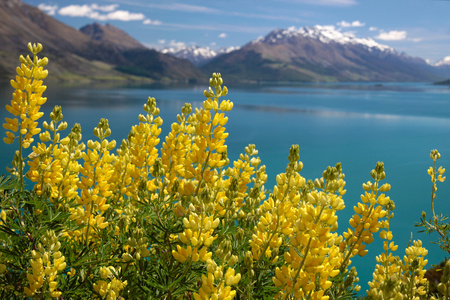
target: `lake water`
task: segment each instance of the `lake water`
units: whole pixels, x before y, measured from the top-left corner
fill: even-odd
[[[275,175],[285,171],[289,149],[292,144],[300,144],[300,158],[305,165],[301,175],[308,179],[319,178],[326,167],[341,161],[346,177],[347,193],[344,197],[346,209],[339,214],[340,233],[348,227],[348,219],[353,213],[352,207],[358,202],[363,191],[361,184],[371,179],[369,173],[378,161],[385,162],[386,180],[393,187],[388,194],[396,203],[395,216],[391,225],[395,242],[400,245],[397,254],[402,258],[412,232],[415,239],[422,239],[429,250],[429,264],[437,264],[446,256],[437,246],[429,243],[437,235],[428,236],[422,233],[418,233],[414,223],[419,221],[422,210],[430,213],[430,201],[431,183],[426,171],[432,162],[429,155],[431,149],[438,149],[442,156],[438,164],[450,169],[450,88],[426,83],[389,83],[381,85],[371,83],[343,84],[307,84],[299,86],[285,86],[229,87],[228,99],[234,101],[234,109],[228,114],[229,120],[226,130],[230,133],[227,142],[230,160],[235,160],[248,144],[255,144],[270,177],[266,189],[272,189],[275,182]],[[73,87],[50,84],[47,93],[48,101],[43,108],[45,115],[41,120],[49,120],[48,114],[55,105],[61,105],[65,119],[71,128],[75,122],[81,123],[84,141],[93,137],[92,130],[101,118],[109,119],[113,139],[120,141],[127,136],[131,126],[138,123],[138,114],[143,112],[142,107],[148,96],[155,97],[164,122],[161,140],[167,133],[184,103],[189,102],[199,107],[204,99],[203,91],[207,86],[184,87],[180,88],[136,87]],[[362,291],[366,290],[375,265],[375,256],[381,252],[381,242],[368,245],[369,253],[364,259],[354,259],[361,281]],[[450,213],[450,182],[438,185],[436,210],[445,214]],[[13,89],[3,84],[0,88],[0,115],[3,121],[8,112],[2,107],[9,102]],[[9,165],[14,152],[14,147],[0,143],[2,173],[5,165]]]

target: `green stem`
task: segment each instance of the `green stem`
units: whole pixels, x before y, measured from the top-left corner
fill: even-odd
[[[22,143],[23,136],[21,132],[19,135],[19,168],[20,186],[20,191],[23,192],[24,190],[24,186],[23,169],[23,159],[22,154],[23,150]],[[20,128],[19,129],[20,131]]]
[[[297,279],[301,270],[302,269],[309,251],[310,246],[312,239],[312,237],[310,237],[308,241],[303,259],[292,281],[294,286]],[[282,299],[285,300],[286,300],[289,294],[287,293],[286,293],[284,298]]]
[[[388,270],[391,263],[388,259],[389,255],[388,256],[390,248],[389,247],[389,242],[388,238],[390,226],[390,215],[391,211],[389,210],[388,209],[387,216],[387,227],[386,229],[387,233],[385,243],[386,241],[386,249],[385,251],[386,259],[383,263],[385,270]],[[385,277],[384,281],[387,282],[387,277],[390,275],[387,273],[385,273]],[[401,268],[400,267],[399,273],[400,273],[401,272]],[[399,279],[400,277],[401,279],[401,275],[399,274]],[[411,299],[413,298],[409,298],[407,299]]]
[[[201,172],[200,175],[203,180],[204,171],[205,172],[206,170],[210,155],[211,155],[212,152],[209,148],[207,156],[203,165],[202,166]],[[198,183],[195,193],[195,195],[197,195],[200,188],[201,182],[202,181],[201,179]],[[213,128],[212,122],[209,127],[209,140],[211,140],[212,130],[212,126]],[[214,120],[214,117],[217,112],[215,112],[213,118]]]
[[[434,159],[433,175],[432,180],[433,186],[432,184],[431,203],[431,207],[433,215],[431,227],[439,234],[444,245],[447,250],[447,251],[450,255],[450,247],[446,241],[446,238],[444,233],[440,230],[439,226],[438,221],[435,214],[434,203],[435,194],[434,189],[436,182],[436,173],[437,175],[436,168],[436,159]]]
[[[93,205],[94,207],[93,203],[91,203],[89,219],[88,220],[87,228],[86,233],[86,237],[85,246],[89,248],[89,244],[88,243],[89,239],[90,223],[90,217],[93,213]]]
[[[434,201],[435,196],[434,189],[436,182],[436,160],[434,159],[433,177],[432,181],[433,185],[432,186],[431,201],[431,205],[433,216],[433,220],[435,220],[435,216]]]
[[[271,239],[272,239],[277,232],[280,216],[279,214],[279,210],[277,208],[277,215],[276,228],[272,233],[269,238],[265,246],[264,250],[256,263],[257,264],[261,261],[265,254],[270,244]],[[288,192],[290,188],[290,182],[291,172],[288,177],[289,179],[287,183],[287,186],[283,196],[283,200],[288,194]],[[274,207],[277,203],[276,198],[274,198]],[[286,175],[288,175],[287,172]]]
[[[352,258],[352,252],[355,247],[358,243],[361,238],[364,231],[363,229],[359,234],[358,233],[357,239],[353,245],[351,245],[350,249],[349,249],[347,254],[340,268],[340,273],[342,273],[347,266],[347,263],[351,256]],[[369,210],[369,213],[367,218],[366,219],[370,216],[373,210],[374,206],[371,206]]]
[[[364,231],[364,228],[359,234],[356,241],[355,242],[350,248],[346,256],[343,261],[340,268],[340,273],[343,273],[344,269],[347,267],[347,263],[351,256],[352,256],[352,252],[354,248],[361,238]],[[371,204],[371,206],[369,209],[369,213],[367,217],[364,219],[366,220],[370,217],[375,205]],[[378,187],[378,184],[379,180],[377,179],[376,178],[375,187]],[[376,189],[375,196],[376,199],[378,194],[378,189]]]
[[[24,178],[23,170],[24,158],[22,157],[23,153],[23,136],[21,132],[19,135],[19,166],[20,186],[20,191],[23,192],[24,190]],[[28,106],[30,99],[30,95],[27,90],[26,96],[27,95],[26,101],[26,105]],[[35,67],[36,67],[34,62],[33,65],[31,69],[31,74],[34,74]],[[30,82],[31,88],[33,85],[33,75],[31,75]],[[33,62],[37,61],[36,60],[36,54],[34,54]],[[34,92],[31,89],[30,93]],[[19,133],[21,129],[19,126]],[[27,108],[27,112],[28,111],[28,107]]]
[[[71,153],[76,151],[75,150],[69,143],[69,147],[67,155],[67,162],[65,166],[63,168],[62,178],[63,178],[59,184],[58,189],[58,201],[61,197],[61,194],[64,181],[65,181],[66,175],[68,171],[71,160],[72,161],[71,157]]]

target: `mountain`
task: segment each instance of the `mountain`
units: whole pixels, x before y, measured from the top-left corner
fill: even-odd
[[[444,66],[450,66],[450,56],[446,56],[446,57],[440,60],[433,65],[437,67]]]
[[[0,61],[1,79],[10,78],[14,73],[15,67],[18,63],[18,55],[27,53],[26,46],[29,42],[41,42],[44,46],[46,56],[48,56],[51,62],[48,67],[54,73],[61,74],[66,69],[77,66],[77,62],[83,64],[87,71],[91,71],[95,72],[95,69],[86,62],[82,63],[83,58],[75,53],[82,53],[82,45],[86,45],[90,42],[89,38],[80,32],[48,16],[38,9],[24,3],[19,0],[2,0],[0,3],[0,42],[2,49],[0,53]],[[70,55],[63,55],[68,52],[70,52]],[[70,71],[75,72],[77,68]],[[63,61],[62,56],[65,56]]]
[[[146,47],[136,40],[120,29],[110,24],[102,25],[96,22],[95,23],[86,25],[80,29],[80,31],[94,40],[109,43],[115,46],[118,50],[141,49],[145,49]]]
[[[43,44],[44,50],[42,54],[49,58],[48,68],[51,75],[49,79],[76,81],[99,80],[157,80],[194,81],[199,78],[203,78],[203,74],[191,62],[171,56],[146,48],[123,31],[111,25],[104,26],[97,24],[84,27],[83,32],[66,25],[49,16],[37,8],[24,3],[19,0],[0,0],[0,79],[8,79],[15,75],[14,70],[18,63],[18,55],[27,53],[26,46],[29,42],[39,42]]]
[[[438,61],[432,65],[434,68],[436,73],[441,76],[447,78],[449,78],[450,76],[450,56],[448,56]]]
[[[410,57],[405,54],[396,52],[393,48],[380,44],[369,38],[361,39],[355,37],[351,34],[338,31],[332,26],[317,26],[313,27],[278,29],[247,44],[238,50],[218,57],[205,64],[201,69],[207,72],[219,71],[226,77],[232,77],[237,80],[262,81],[301,81],[305,82],[330,81],[434,81],[441,77],[433,73],[433,69],[423,59]]]
[[[187,59],[192,62],[197,66],[201,66],[205,64],[214,58],[231,52],[235,50],[239,49],[239,47],[230,47],[222,48],[216,51],[208,47],[201,47],[196,45],[194,46],[189,46],[171,47],[161,50],[162,53],[170,54],[176,57],[180,58]]]
[[[102,25],[98,23],[94,23],[85,26],[80,29],[81,32],[88,36],[93,40],[98,41],[105,45],[107,44],[109,49],[113,49],[119,52],[122,60],[116,69],[125,73],[138,76],[149,77],[157,80],[172,79],[183,79],[189,82],[195,82],[197,78],[202,78],[203,74],[187,59],[180,59],[168,54],[161,53],[153,49],[149,49],[120,29],[110,24]]]

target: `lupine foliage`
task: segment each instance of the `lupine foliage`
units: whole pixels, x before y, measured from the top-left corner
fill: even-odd
[[[107,120],[102,119],[94,130],[95,139],[82,143],[81,127],[76,123],[67,134],[61,107],[54,107],[49,121],[37,122],[43,115],[39,108],[47,101],[44,97],[47,58],[38,58],[42,45],[28,44],[32,57],[21,56],[16,78],[10,82],[15,90],[11,102],[6,108],[14,117],[5,119],[6,143],[19,145],[8,176],[2,176],[0,182],[0,298],[62,299],[354,299],[359,288],[356,268],[351,265],[353,257],[367,255],[366,246],[372,243],[378,233],[384,244],[384,252],[379,256],[368,294],[372,299],[425,299],[427,283],[424,277],[427,251],[420,241],[414,241],[406,250],[403,259],[392,254],[397,250],[390,227],[395,204],[386,194],[391,186],[385,182],[384,164],[379,162],[370,174],[373,180],[363,184],[364,191],[346,230],[339,234],[338,213],[345,208],[345,176],[339,163],[325,170],[321,178],[306,180],[301,174],[302,166],[298,145],[290,148],[286,172],[276,176],[276,184],[271,191],[265,189],[267,175],[254,145],[249,145],[236,161],[230,162],[227,153],[226,113],[233,108],[233,103],[222,99],[228,93],[220,74],[212,74],[202,107],[194,108],[186,103],[160,146],[161,120],[155,98],[148,98],[135,126],[116,149],[116,141],[107,139],[112,134]],[[443,248],[450,249],[446,232],[433,210],[433,219],[423,224],[431,231],[438,231]],[[434,201],[437,181],[444,181],[444,168],[436,169],[436,164],[428,172],[432,176]],[[450,266],[444,274],[440,291],[449,299]],[[431,154],[435,163],[440,153],[436,151]],[[40,142],[33,142],[37,134]]]

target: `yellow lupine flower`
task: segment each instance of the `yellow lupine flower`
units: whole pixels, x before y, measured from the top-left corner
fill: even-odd
[[[65,258],[59,250],[62,244],[58,241],[54,232],[50,230],[46,232],[46,233],[42,239],[42,243],[37,244],[37,250],[31,251],[32,259],[30,259],[31,273],[26,274],[29,285],[28,287],[24,287],[24,291],[27,296],[32,296],[39,292],[40,293],[47,292],[40,289],[44,288],[44,283],[48,283],[48,291],[51,297],[57,298],[61,296],[62,292],[57,290],[57,276],[58,272],[62,272],[66,267]],[[53,257],[53,264],[51,261],[51,257]]]
[[[422,247],[422,241],[418,240],[419,241],[413,241],[413,245],[405,249],[405,255],[402,262],[402,282],[406,289],[409,299],[419,299],[427,293],[426,289],[426,285],[427,279],[424,277],[426,270],[423,268],[427,265],[428,261],[425,257],[429,251]]]
[[[162,118],[156,117],[159,113],[159,109],[157,108],[155,99],[149,97],[143,109],[147,112],[147,116],[139,115],[140,123],[132,127],[127,139],[122,142],[122,146],[117,150],[118,156],[114,157],[114,161],[113,172],[108,182],[111,184],[111,191],[118,191],[117,199],[120,200],[121,194],[128,197],[139,197],[140,192],[144,186],[141,184],[145,183],[146,189],[153,192],[157,189],[157,183],[152,179],[148,178],[154,175],[161,176],[157,174],[152,174],[154,165],[158,157],[158,152],[156,145],[160,142],[158,137],[161,131]],[[144,202],[148,199],[140,199]]]
[[[294,220],[292,228],[288,235],[290,243],[288,252],[284,253],[285,262],[281,269],[276,269],[273,279],[274,284],[280,288],[280,292],[276,295],[276,299],[301,299],[307,296],[313,299],[328,299],[328,296],[324,296],[324,292],[332,286],[330,279],[340,273],[339,268],[342,261],[341,254],[335,240],[337,235],[331,232],[337,229],[337,224],[336,210],[344,207],[341,197],[345,183],[339,166],[329,170],[332,173],[336,173],[336,177],[328,176],[317,181],[317,187],[323,186],[324,191],[318,191],[314,190],[304,196],[303,201],[300,195],[291,192],[279,193],[280,197],[287,194],[292,200],[281,205],[279,209],[283,214],[280,220],[290,219]],[[294,192],[303,186],[304,182],[297,174],[292,172],[295,161],[299,157],[297,148],[291,148],[290,161],[286,173],[277,176],[277,186],[285,189],[291,185],[295,187]],[[274,193],[278,191],[274,188]],[[293,207],[298,207],[294,211]]]
[[[354,229],[349,228],[342,236],[346,239],[339,243],[344,259],[341,271],[344,271],[349,263],[351,258],[356,255],[365,256],[368,252],[364,245],[371,244],[374,240],[373,234],[385,227],[383,218],[388,217],[388,211],[385,209],[394,203],[382,193],[390,189],[390,184],[384,184],[379,187],[379,181],[385,178],[384,168],[384,164],[379,162],[371,173],[371,175],[374,179],[375,183],[368,182],[362,185],[365,192],[361,197],[361,201],[354,208],[355,213],[349,221],[350,226]],[[389,240],[393,237],[391,232],[382,230],[380,234],[381,237]],[[385,244],[385,249],[389,248],[389,244]],[[392,249],[396,249],[396,246],[392,244]]]
[[[116,277],[117,270],[114,267],[111,266],[107,267],[101,267],[99,271],[102,280],[98,280],[97,282],[93,284],[94,291],[102,297],[106,297],[108,299],[115,300],[120,296],[120,292],[124,289],[127,284],[127,281],[122,281],[117,278]]]
[[[6,106],[7,111],[19,118],[5,118],[6,123],[2,126],[8,130],[6,133],[7,137],[3,139],[5,143],[11,144],[16,137],[14,132],[19,132],[20,142],[20,147],[28,148],[34,140],[33,136],[39,133],[41,129],[37,127],[38,123],[35,121],[42,117],[43,113],[39,112],[40,106],[46,102],[46,98],[42,97],[42,93],[46,90],[46,86],[42,85],[42,80],[47,76],[48,71],[42,69],[48,62],[47,58],[42,59],[38,59],[37,55],[42,49],[42,44],[37,44],[31,45],[30,43],[28,48],[35,58],[27,60],[21,55],[21,67],[16,69],[17,75],[15,80],[11,80],[11,85],[15,90],[11,104]]]

